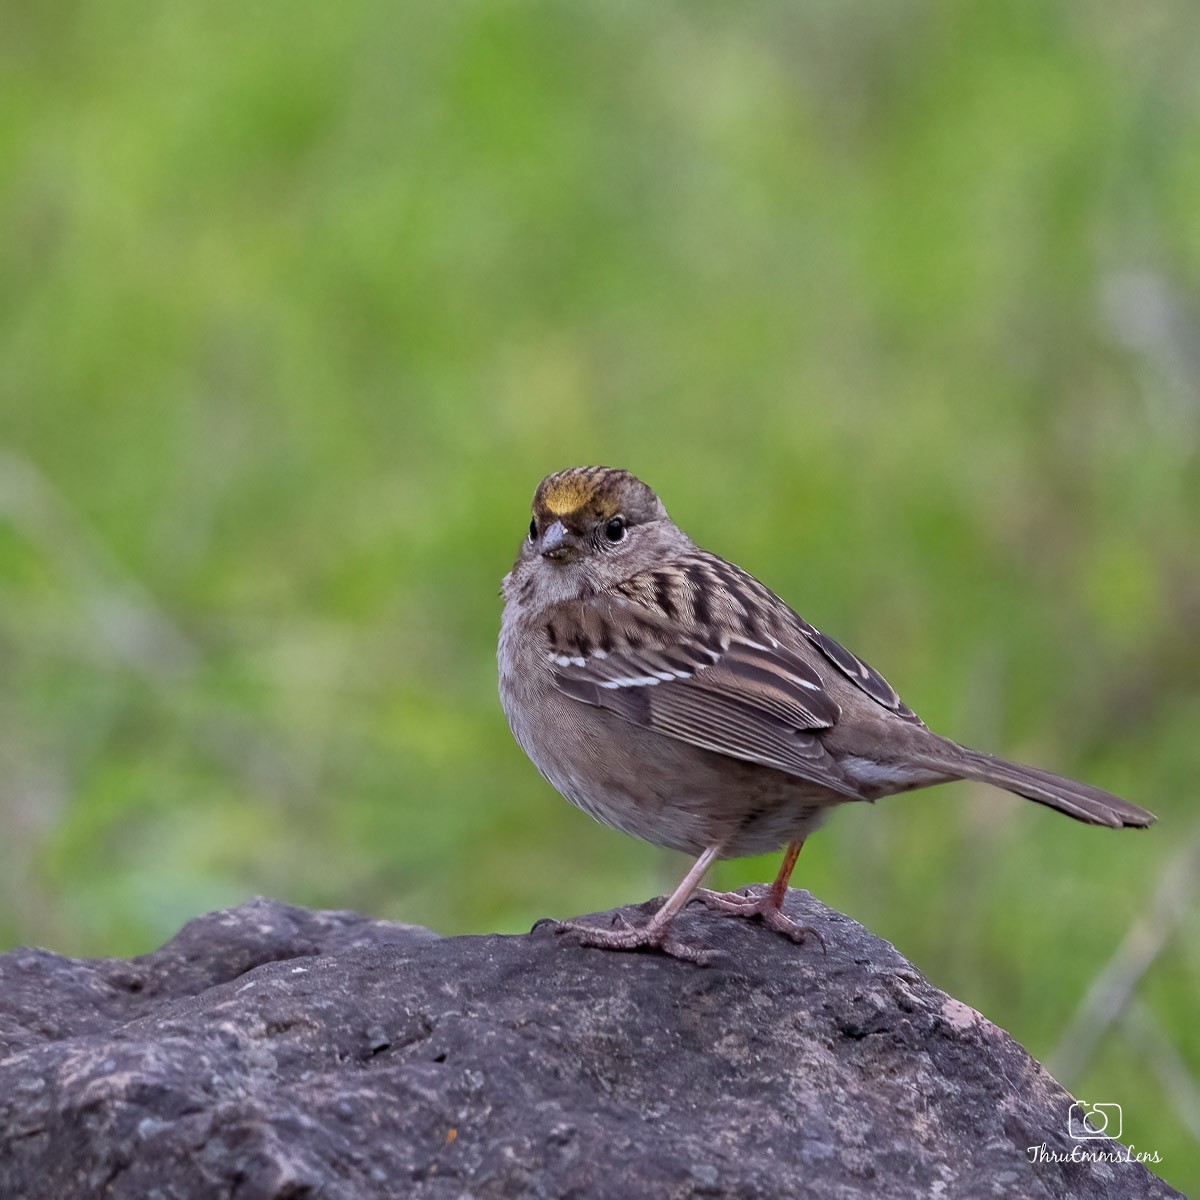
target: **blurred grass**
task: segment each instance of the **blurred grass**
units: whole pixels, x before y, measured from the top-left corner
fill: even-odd
[[[0,12],[0,566],[0,939],[89,954],[146,950],[195,913],[260,892],[465,931],[525,929],[536,917],[612,906],[668,887],[680,864],[593,824],[551,793],[510,741],[494,695],[497,586],[516,549],[539,476],[576,461],[624,464],[644,476],[701,544],[737,560],[881,669],[936,729],[1123,791],[1161,815],[1151,834],[1112,836],[966,785],[838,814],[806,850],[797,881],[891,939],[927,973],[1045,1056],[1197,820],[1200,621],[1200,38],[1188,5],[857,3],[833,7],[510,3],[143,6],[81,2],[63,11],[18,2]],[[1162,1175],[1200,1191],[1190,1115],[1118,1030],[1074,1087],[1124,1104],[1126,1139],[1163,1154]],[[1198,925],[1193,911],[1138,992],[1194,1081],[1200,1070]],[[723,865],[723,885],[770,877],[772,861]]]

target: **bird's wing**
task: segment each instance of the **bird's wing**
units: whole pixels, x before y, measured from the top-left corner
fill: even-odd
[[[896,691],[881,674],[832,638],[816,629],[801,618],[792,614],[798,627],[810,643],[859,689],[878,704],[889,710],[900,719],[920,727],[924,724],[914,711],[903,702]]]
[[[602,594],[558,606],[546,622],[547,650],[558,689],[573,700],[603,708],[632,723],[701,748],[782,771],[857,799],[863,794],[828,752],[817,732],[834,726],[841,712],[802,648],[766,632],[753,637],[669,619],[663,612],[622,595]]]

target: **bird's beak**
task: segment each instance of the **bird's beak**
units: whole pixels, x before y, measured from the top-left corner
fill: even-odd
[[[579,557],[580,550],[577,538],[567,530],[561,521],[554,521],[542,535],[540,549],[542,557],[558,562],[567,562]]]

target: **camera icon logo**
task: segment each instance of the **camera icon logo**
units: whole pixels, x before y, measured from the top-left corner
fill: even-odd
[[[1068,1135],[1075,1140],[1085,1140],[1105,1138],[1120,1139],[1123,1121],[1122,1107],[1116,1103],[1104,1103],[1088,1104],[1084,1102],[1076,1102],[1068,1109]]]

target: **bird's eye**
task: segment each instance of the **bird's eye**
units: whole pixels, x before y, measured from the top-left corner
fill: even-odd
[[[535,541],[537,537],[537,529],[536,518],[532,519],[531,520],[528,533],[528,539],[531,543]]]
[[[626,535],[626,524],[624,518],[616,517],[607,522],[604,528],[605,537],[612,543],[620,542]]]

